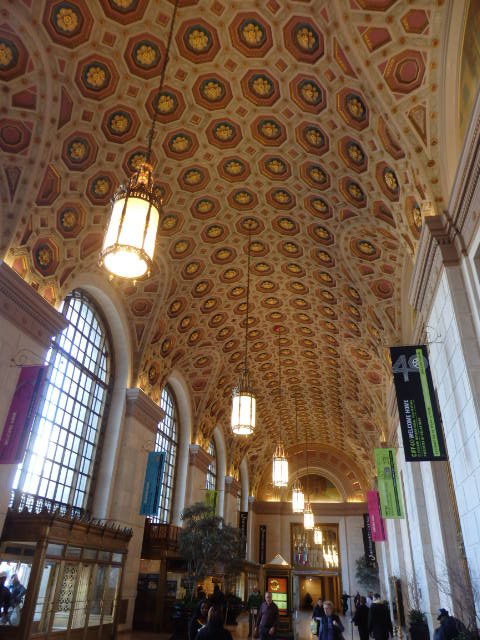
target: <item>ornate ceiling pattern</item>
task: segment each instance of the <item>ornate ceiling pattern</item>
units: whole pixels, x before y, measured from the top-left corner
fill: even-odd
[[[97,262],[113,193],[144,157],[150,117],[159,111],[153,158],[158,188],[164,201],[154,274],[144,281],[111,283],[122,296],[131,324],[139,386],[157,400],[162,383],[176,366],[190,385],[195,410],[195,440],[207,441],[216,425],[224,429],[232,474],[247,454],[254,492],[280,436],[288,448],[296,444],[293,404],[296,397],[300,440],[331,446],[356,461],[355,476],[347,481],[363,490],[371,471],[372,450],[385,428],[386,346],[399,341],[403,267],[413,258],[425,210],[444,204],[434,156],[438,138],[438,79],[444,6],[424,0],[267,0],[261,9],[251,0],[180,0],[172,49],[162,93],[157,88],[173,6],[171,0],[22,0],[3,9],[0,24],[0,75],[3,97],[0,122],[2,220],[0,246],[9,264],[51,303],[59,301],[77,272],[100,272]],[[235,442],[229,431],[230,393],[243,366],[247,252],[251,234],[251,305],[248,331],[249,367],[258,395],[257,435]],[[283,388],[278,385],[278,340]]]

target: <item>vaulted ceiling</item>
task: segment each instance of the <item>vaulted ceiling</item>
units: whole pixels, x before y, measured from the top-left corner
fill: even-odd
[[[253,489],[258,483],[280,436],[295,457],[300,442],[317,443],[331,469],[343,459],[352,486],[349,496],[363,490],[371,473],[372,450],[386,426],[386,391],[389,379],[386,346],[400,341],[401,300],[409,283],[401,279],[413,258],[426,208],[444,207],[435,155],[438,142],[438,86],[446,3],[417,0],[180,0],[163,92],[157,90],[173,8],[172,0],[19,0],[3,5],[0,21],[0,78],[2,85],[0,148],[2,153],[0,243],[7,262],[48,300],[57,304],[79,272],[98,272],[108,281],[97,262],[113,193],[143,158],[150,121],[157,104],[158,122],[153,148],[156,179],[164,200],[154,273],[146,280],[106,283],[121,294],[130,323],[137,383],[156,400],[171,369],[182,371],[193,400],[196,441],[207,441],[216,425],[224,429],[231,471],[247,456]],[[248,234],[251,238],[249,367],[258,397],[257,434],[235,441],[229,430],[231,391],[243,366]],[[279,347],[282,389],[279,394]]]

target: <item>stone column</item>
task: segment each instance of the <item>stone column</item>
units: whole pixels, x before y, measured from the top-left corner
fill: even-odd
[[[164,411],[138,388],[126,389],[126,410],[118,459],[110,503],[109,519],[122,524],[133,529],[133,536],[130,542],[124,570],[122,598],[128,600],[126,624],[120,626],[120,630],[131,628],[132,624],[143,538],[145,517],[139,514],[144,482],[148,452],[154,450],[155,436],[158,424],[163,416]]]
[[[4,262],[0,262],[0,317],[1,321],[0,344],[0,433],[2,433],[20,372],[20,366],[32,364],[37,365],[43,363],[52,338],[61,332],[67,325],[66,320],[29,285]],[[10,497],[10,492],[17,464],[1,464],[0,469],[0,486],[4,489],[0,493],[0,531],[2,531]]]
[[[237,496],[238,491],[240,488],[239,482],[232,476],[225,476],[224,513],[224,519],[227,524],[234,526],[238,526]]]
[[[189,454],[189,466],[186,507],[198,502],[203,502],[205,499],[206,481],[206,477],[208,466],[211,462],[211,456],[197,444],[191,444]]]

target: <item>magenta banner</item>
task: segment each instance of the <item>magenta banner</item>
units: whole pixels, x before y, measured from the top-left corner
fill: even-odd
[[[0,440],[0,463],[7,464],[17,464],[22,462],[33,422],[46,372],[46,366],[42,365],[36,366],[23,366],[14,392],[7,417]]]
[[[379,493],[376,491],[367,491],[367,503],[370,522],[371,536],[373,542],[385,541],[387,538],[385,525],[385,521],[381,516],[380,510]]]

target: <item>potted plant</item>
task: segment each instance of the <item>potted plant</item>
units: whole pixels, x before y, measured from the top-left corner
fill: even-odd
[[[184,582],[186,589],[186,596],[181,605],[183,609],[183,618],[187,624],[195,602],[195,590],[198,583],[203,581],[208,575],[224,576],[227,582],[231,577],[239,572],[244,560],[245,543],[240,530],[225,523],[221,517],[217,516],[212,506],[202,502],[198,502],[185,509],[182,515],[183,525],[178,536],[178,553],[185,560],[187,575]],[[236,611],[238,616],[240,608],[232,606],[230,621]]]
[[[408,616],[409,632],[411,640],[430,640],[430,635],[429,628],[427,623],[425,613],[418,609],[410,609],[408,612]]]

